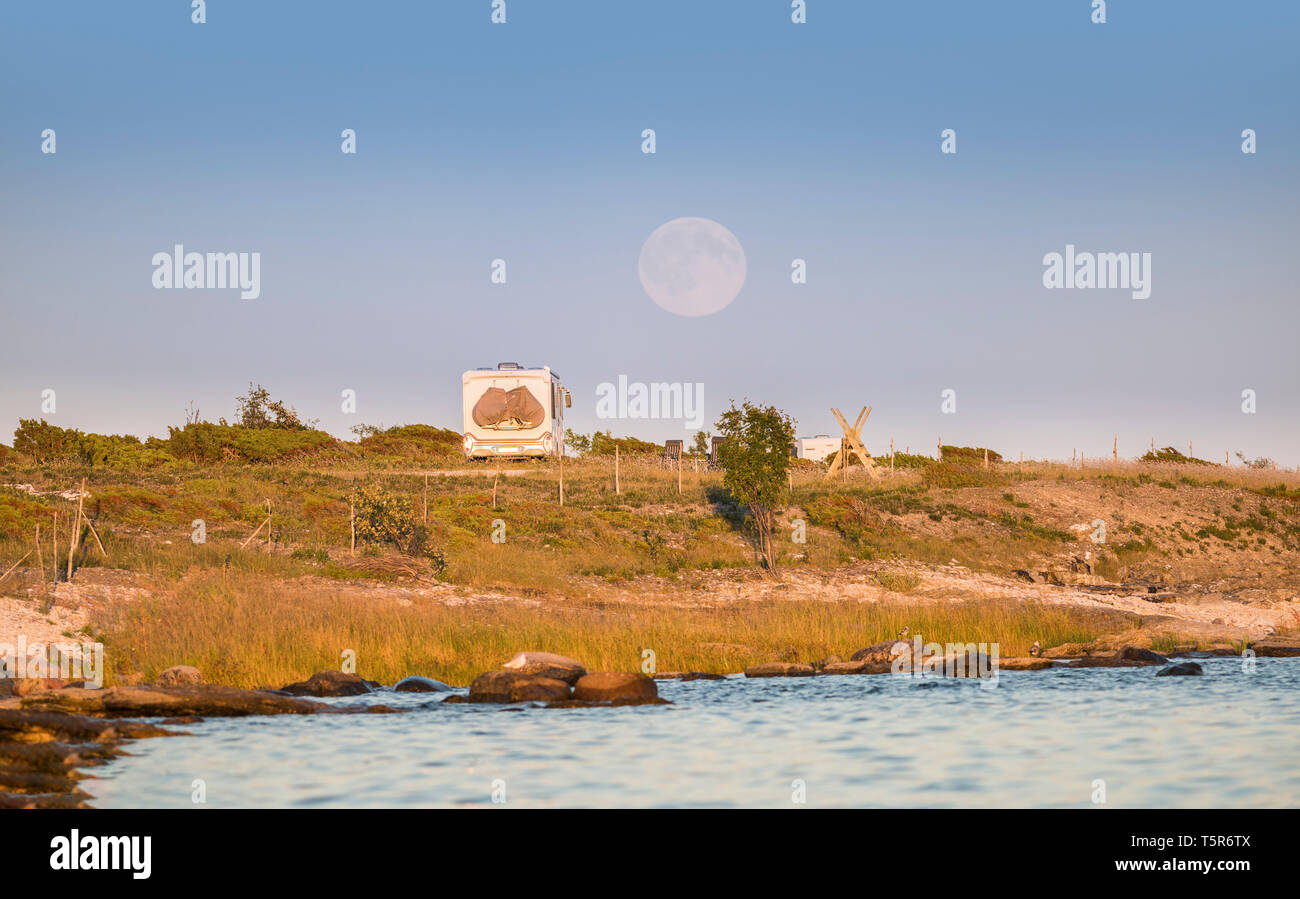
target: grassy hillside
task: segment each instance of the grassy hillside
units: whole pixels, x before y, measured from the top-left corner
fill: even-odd
[[[930,636],[1002,640],[1005,654],[1023,651],[1032,640],[1087,640],[1115,624],[1057,608],[952,605],[945,611],[912,600],[918,580],[905,566],[953,566],[1007,579],[1017,570],[1081,570],[1104,582],[1186,587],[1283,599],[1300,589],[1300,479],[1293,473],[1179,460],[1078,465],[983,460],[983,450],[957,448],[944,464],[918,456],[877,481],[858,469],[828,482],[823,465],[796,464],[778,524],[779,570],[834,583],[845,566],[869,566],[874,584],[899,600],[899,612],[851,604],[723,601],[729,585],[766,582],[756,564],[746,513],[731,500],[715,471],[664,469],[656,456],[621,455],[616,492],[613,456],[597,453],[564,462],[564,506],[559,505],[559,463],[514,463],[502,473],[463,461],[456,432],[418,425],[378,430],[346,443],[306,427],[282,430],[193,422],[164,440],[143,441],[30,426],[0,462],[0,562],[6,568],[41,541],[41,550],[0,584],[0,593],[42,605],[80,601],[68,590],[98,578],[131,586],[141,598],[97,609],[94,627],[108,639],[113,670],[155,673],[170,664],[190,662],[229,682],[256,686],[336,666],[341,649],[361,651],[363,674],[390,681],[411,672],[462,680],[519,647],[571,652],[596,667],[635,668],[641,647],[655,648],[661,669],[728,670],[775,657],[844,652],[889,635],[902,620],[926,620]],[[74,560],[73,585],[66,584],[68,543],[83,477],[87,519]],[[658,610],[630,605],[648,587],[690,602]],[[488,594],[514,597],[513,605],[481,604]],[[388,585],[385,601],[371,600],[368,585]],[[1093,542],[1098,520],[1105,524],[1105,542]],[[428,597],[428,586],[451,592]]]

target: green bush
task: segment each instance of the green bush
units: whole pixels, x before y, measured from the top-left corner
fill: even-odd
[[[817,498],[805,504],[805,511],[809,524],[834,529],[847,540],[856,544],[867,543],[880,536],[891,527],[879,514],[855,497],[839,494],[828,494]]]
[[[609,431],[603,432],[596,431],[591,438],[590,451],[591,455],[613,455],[616,447],[620,454],[659,454],[664,451],[663,446],[631,437],[614,438]]]
[[[350,497],[353,507],[357,540],[372,547],[388,545],[408,555],[425,557],[434,561],[435,571],[440,574],[445,568],[446,560],[440,548],[433,545],[430,532],[424,524],[416,520],[413,501],[409,498],[396,495],[380,484],[372,484],[357,489]]]
[[[1141,457],[1139,461],[1152,463],[1183,464],[1214,465],[1215,463],[1182,454],[1173,447],[1164,447],[1158,450],[1148,452]]]
[[[1002,461],[1002,456],[995,451],[982,447],[969,447],[946,445],[941,445],[942,461],[946,463],[974,465],[983,465],[986,451],[989,464]]]
[[[39,524],[50,525],[49,510],[36,500],[11,490],[0,490],[0,536],[8,538],[19,538],[30,541],[33,537],[35,525]]]
[[[970,465],[933,462],[922,471],[922,483],[928,488],[959,488],[993,486],[999,486],[1006,483],[1006,479],[993,471]]]
[[[306,455],[338,445],[338,441],[328,433],[309,429],[249,428],[237,425],[198,422],[187,424],[182,428],[170,427],[166,447],[174,457],[201,463],[208,463],[229,461],[259,463],[283,460],[288,457]]]
[[[424,425],[414,424],[372,430],[358,441],[357,446],[366,454],[418,458],[459,456],[461,452],[461,436],[457,431]]]
[[[154,438],[142,442],[139,438],[128,435],[103,435],[62,428],[48,423],[44,420],[20,419],[19,428],[15,431],[14,452],[34,458],[39,464],[76,463],[90,466],[145,469],[173,461],[164,442]]]
[[[74,445],[79,432],[67,430],[57,426],[48,424],[45,420],[20,419],[18,428],[14,434],[14,452],[32,457],[40,464],[47,464],[68,459],[74,453]]]

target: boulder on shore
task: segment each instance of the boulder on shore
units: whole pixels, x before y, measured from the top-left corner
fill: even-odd
[[[1250,643],[1250,647],[1259,657],[1287,657],[1300,656],[1300,637],[1272,635]]]
[[[203,682],[201,672],[195,666],[177,665],[168,668],[158,674],[154,681],[154,685],[163,687],[187,684],[198,684]]]
[[[587,672],[584,666],[576,660],[553,653],[528,651],[519,653],[503,664],[505,669],[528,675],[535,675],[563,681],[571,686]]]
[[[658,698],[657,686],[652,678],[640,673],[597,672],[584,675],[574,686],[573,699],[588,701],[615,701],[626,700],[643,701],[654,700]]]
[[[67,686],[66,682],[58,678],[0,678],[0,696],[8,696],[23,697],[38,692],[50,690],[60,690]]]
[[[419,676],[409,676],[396,683],[393,689],[397,692],[446,692],[452,689],[448,684],[430,678]]]
[[[744,673],[746,677],[754,678],[765,677],[791,677],[812,676],[817,673],[811,665],[782,662],[768,662],[751,666],[745,669]]]
[[[0,708],[0,808],[88,808],[89,795],[79,788],[79,767],[96,765],[122,754],[121,744],[129,740],[174,734],[151,724],[128,721],[106,721],[55,711]]]
[[[328,670],[315,673],[305,681],[293,683],[281,688],[282,692],[295,696],[333,697],[361,695],[372,692],[372,688],[367,681],[355,674],[350,674],[335,670]]]
[[[1202,666],[1194,662],[1183,662],[1168,666],[1157,672],[1155,676],[1197,676],[1203,674]]]
[[[341,711],[309,700],[259,691],[205,684],[168,687],[116,687],[100,689],[69,688],[36,693],[21,700],[22,709],[58,711],[112,718],[181,717],[194,715],[208,717],[235,717],[248,715],[295,714]]]

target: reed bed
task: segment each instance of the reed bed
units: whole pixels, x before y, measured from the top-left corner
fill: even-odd
[[[833,654],[848,658],[856,649],[897,636],[905,625],[928,642],[998,642],[1003,656],[1023,655],[1036,639],[1044,645],[1086,641],[1122,626],[1114,617],[1030,602],[922,603],[907,602],[873,603],[784,600],[683,608],[627,604],[466,603],[458,606],[418,597],[407,603],[294,584],[272,585],[254,575],[235,572],[193,576],[161,597],[117,608],[100,621],[110,682],[138,672],[148,679],[173,664],[198,666],[208,680],[242,687],[281,686],[323,669],[339,668],[347,650],[355,653],[357,674],[387,684],[416,673],[461,686],[522,650],[546,650],[577,658],[591,670],[639,671],[646,648],[655,652],[657,671],[739,672],[751,664],[774,660],[809,662]]]

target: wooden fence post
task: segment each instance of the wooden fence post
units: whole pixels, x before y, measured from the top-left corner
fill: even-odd
[[[29,551],[5,571],[0,577],[0,581],[2,581],[15,569],[33,553]]]
[[[82,521],[89,530],[95,540],[102,557],[106,558],[107,554],[102,542],[93,524],[87,516],[83,513],[81,517]]]
[[[70,545],[67,575],[69,583],[72,577],[73,563],[73,556],[79,543],[80,529],[85,491],[85,478],[83,478],[81,484],[79,492],[77,512],[70,540]]]

